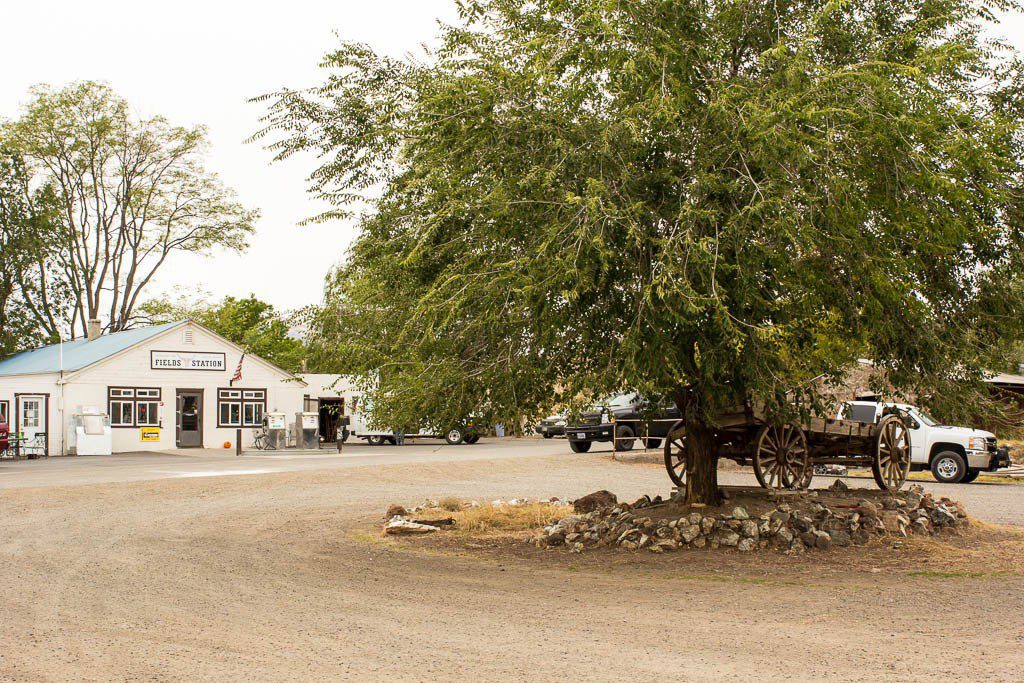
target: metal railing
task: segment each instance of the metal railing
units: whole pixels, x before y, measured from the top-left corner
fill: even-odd
[[[624,441],[628,440],[639,441],[643,446],[641,450],[645,452],[652,450],[659,450],[664,447],[664,442],[668,437],[668,433],[664,436],[650,436],[650,427],[652,423],[667,423],[674,424],[679,421],[679,418],[659,418],[643,421],[644,431],[643,435],[635,435],[629,439],[621,439]],[[617,446],[619,439],[617,426],[618,422],[612,421],[612,438],[613,452],[619,452]],[[649,444],[651,438],[659,439],[659,445],[652,449]],[[630,451],[635,450],[632,447]]]

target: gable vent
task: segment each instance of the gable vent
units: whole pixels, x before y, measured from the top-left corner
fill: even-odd
[[[190,325],[184,329],[183,334],[183,344],[190,345],[194,344],[193,330]]]

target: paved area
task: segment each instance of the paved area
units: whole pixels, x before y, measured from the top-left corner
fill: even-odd
[[[471,445],[449,445],[442,441],[421,441],[401,446],[371,446],[364,444],[345,444],[341,456],[334,449],[324,449],[319,453],[275,451],[237,456],[230,450],[202,449],[155,453],[120,454],[108,456],[54,457],[45,459],[0,462],[0,489],[45,486],[57,486],[154,480],[171,478],[244,475],[410,463],[469,461],[499,457],[540,457],[568,451],[564,442],[507,439],[489,441]]]
[[[146,455],[2,463],[0,562],[0,680],[318,681],[621,680],[672,681],[850,681],[1023,680],[1024,676],[1024,577],[1018,569],[992,565],[948,572],[939,555],[910,572],[890,550],[843,549],[832,554],[791,558],[773,553],[584,554],[530,550],[518,542],[506,552],[467,549],[456,553],[411,542],[383,542],[377,533],[385,505],[453,494],[465,499],[573,497],[604,487],[626,498],[669,490],[659,467],[614,463],[607,453],[569,454],[564,442],[506,441],[461,447],[424,444],[321,456]],[[930,487],[963,499],[988,519],[1020,520],[1024,488],[1015,485],[939,487]],[[752,482],[745,473],[723,472],[725,482]]]
[[[342,456],[326,448],[318,454],[278,452],[237,456],[231,451],[213,449],[84,457],[56,457],[47,459],[0,462],[0,489],[78,485],[183,478],[236,476],[409,464],[435,464],[503,459],[532,459],[563,456],[567,464],[611,460],[612,450],[598,448],[587,454],[572,454],[564,440],[516,439],[491,439],[472,445],[451,446],[441,441],[419,441],[401,446],[370,446],[362,443],[345,444]],[[927,480],[915,480],[928,491],[963,501],[974,516],[994,523],[1024,525],[1024,485],[978,482],[970,484],[949,485]],[[645,481],[636,493],[669,494],[671,484],[661,467],[639,467]],[[757,483],[748,470],[737,470],[727,463],[729,468],[720,472],[720,481],[727,485],[753,486]],[[852,487],[875,487],[869,475],[844,479]],[[834,478],[818,476],[814,481],[814,487],[828,486]]]

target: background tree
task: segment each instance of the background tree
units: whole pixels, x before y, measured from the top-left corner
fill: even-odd
[[[244,209],[213,175],[203,169],[201,158],[205,148],[205,129],[173,126],[162,117],[140,118],[132,115],[127,104],[106,85],[86,81],[55,90],[45,87],[36,88],[20,119],[7,126],[8,143],[27,161],[32,184],[50,186],[60,202],[61,238],[50,260],[50,269],[57,273],[74,298],[70,319],[63,320],[52,308],[51,282],[44,278],[28,299],[44,326],[66,325],[71,335],[85,332],[88,319],[104,318],[109,332],[128,327],[141,295],[158,271],[176,251],[207,253],[216,248],[243,250],[258,213]]]
[[[187,319],[194,320],[242,347],[290,372],[296,373],[301,371],[307,354],[305,344],[291,333],[290,318],[275,311],[274,307],[251,294],[245,298],[225,297],[221,302],[211,304],[200,298],[181,297],[174,299],[166,297],[148,301],[140,306],[137,321],[149,324],[159,324]]]
[[[43,315],[32,305],[47,292],[46,310],[66,310],[69,303],[66,292],[52,282],[54,278],[48,273],[48,263],[55,252],[60,238],[58,231],[58,204],[51,186],[30,188],[29,176],[24,162],[19,155],[10,151],[0,139],[0,358],[19,350],[56,340],[56,321]]]
[[[541,409],[560,385],[571,398],[626,388],[673,398],[686,420],[689,499],[700,502],[718,501],[713,414],[742,400],[763,400],[777,421],[821,405],[819,374],[836,381],[858,357],[871,357],[895,386],[953,410],[966,406],[984,367],[1002,364],[1006,342],[1022,337],[1022,68],[1015,52],[987,39],[993,10],[1008,5],[970,0],[872,0],[856,3],[815,0],[634,0],[465,0],[460,25],[444,28],[440,47],[427,63],[389,59],[349,42],[325,59],[329,79],[319,88],[270,94],[265,129],[277,158],[314,150],[324,161],[312,176],[312,190],[343,207],[362,195],[372,202],[347,261],[332,277],[318,325],[321,348],[339,348],[341,361],[377,383],[376,408],[396,425],[423,414],[451,418],[482,405],[496,415]]]

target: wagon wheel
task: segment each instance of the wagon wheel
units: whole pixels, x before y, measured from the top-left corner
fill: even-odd
[[[805,435],[799,426],[792,424],[784,425],[765,425],[759,433],[753,460],[754,473],[759,484],[765,488],[802,488],[809,484],[813,472],[810,455]]]
[[[877,485],[883,490],[895,491],[901,488],[907,477],[911,463],[911,446],[909,430],[901,417],[897,415],[888,415],[880,422],[876,439],[875,456],[872,461],[872,473]]]
[[[684,421],[680,420],[674,424],[668,433],[663,447],[665,467],[673,483],[681,489],[685,489],[686,483],[686,465]]]
[[[814,470],[813,459],[808,465],[804,473],[803,479],[802,479],[797,487],[802,490],[805,490],[809,488],[815,472]]]

